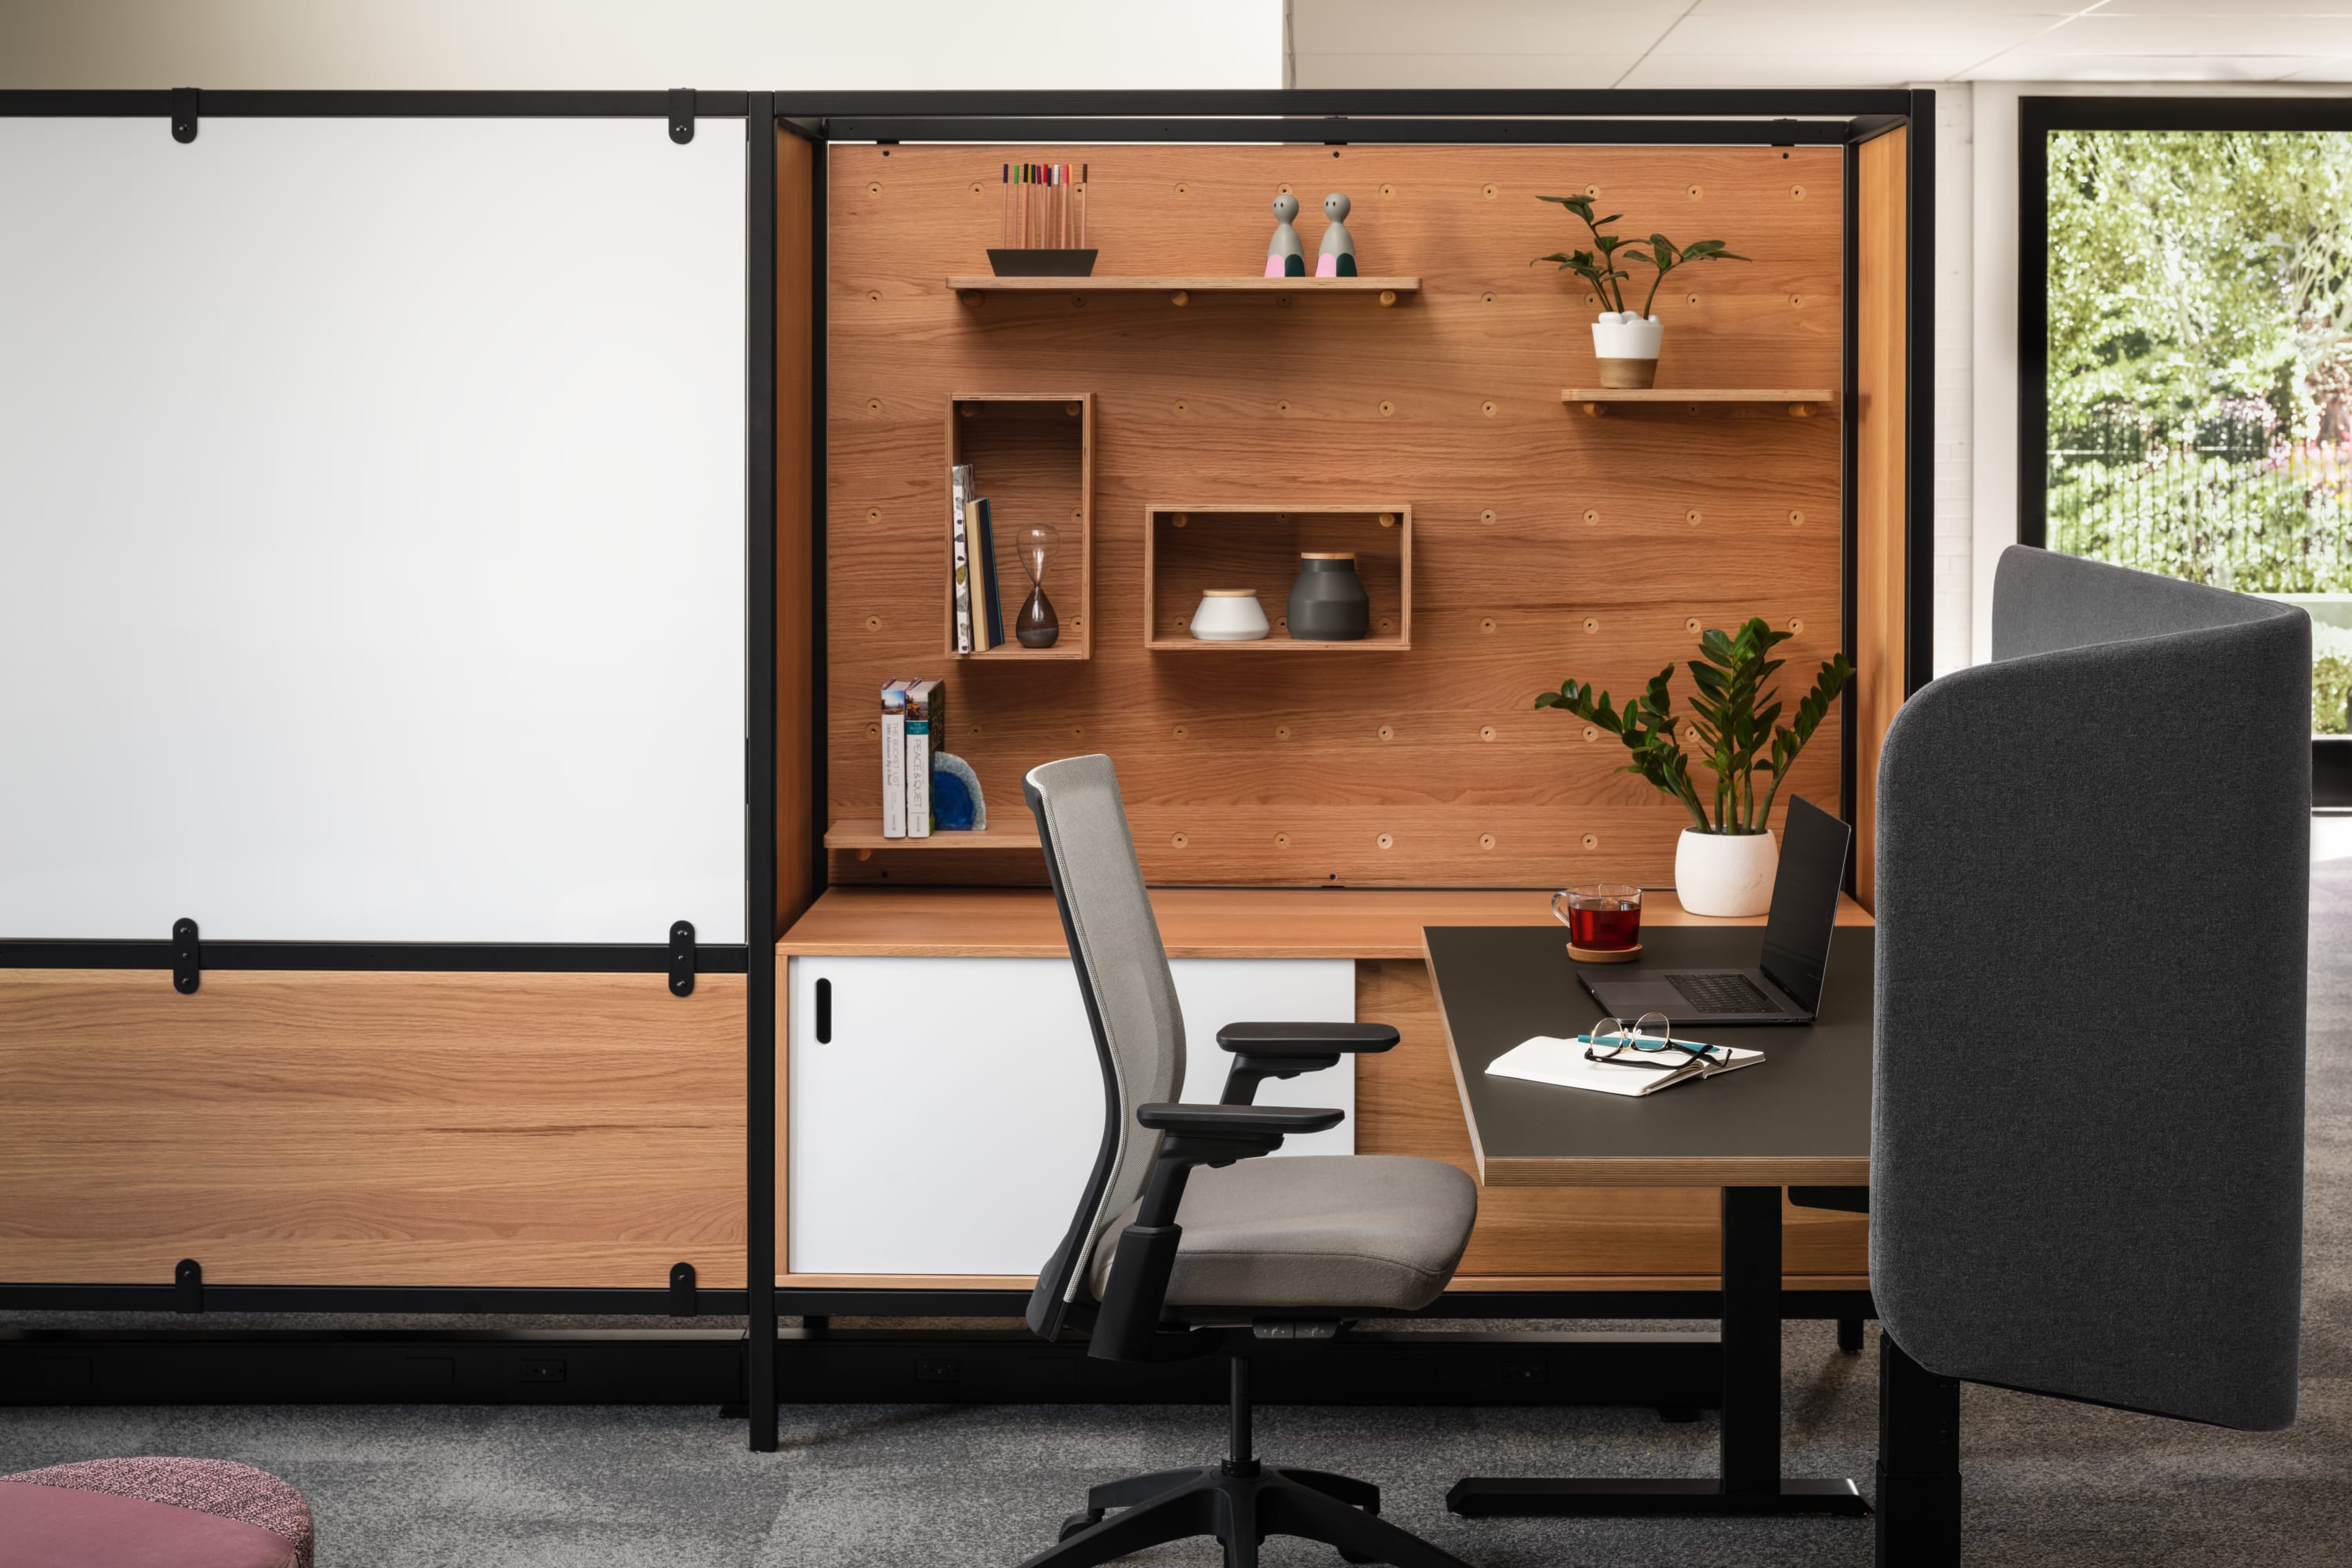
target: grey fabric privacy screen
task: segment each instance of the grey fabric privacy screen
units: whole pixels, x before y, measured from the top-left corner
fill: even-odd
[[[1908,702],[1888,731],[1879,776],[1875,1076],[1871,1237],[1872,1286],[1887,1332],[1934,1373],[2239,1427],[2278,1428],[2294,1417],[2299,1331],[2309,812],[2309,623],[2301,610],[2037,550],[2011,548],[1995,580],[1994,662],[1937,679]]]

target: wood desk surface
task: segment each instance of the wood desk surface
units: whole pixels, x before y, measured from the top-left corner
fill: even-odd
[[[1871,1115],[1874,936],[1870,929],[1840,929],[1833,942],[1818,1021],[1810,1026],[1727,1027],[1694,1037],[1763,1050],[1765,1062],[1635,1100],[1489,1075],[1485,1068],[1497,1057],[1535,1035],[1573,1037],[1601,1015],[1555,931],[1450,928],[1425,932],[1432,979],[1481,1181],[1486,1185],[1858,1185],[1867,1183]],[[1756,934],[1717,928],[1654,929],[1644,918],[1644,962],[1698,967],[1750,967],[1759,956]]]
[[[1538,928],[1558,951],[1565,935],[1549,911],[1549,890],[1165,888],[1150,894],[1171,957],[1418,959],[1424,955],[1423,927],[1521,926]],[[824,892],[776,944],[778,956],[1066,956],[1066,945],[1053,896],[1047,889],[841,887]],[[1653,890],[1644,896],[1644,929],[1685,925],[1761,926],[1762,917],[1721,921],[1686,913],[1670,890]],[[1871,915],[1842,895],[1838,924],[1869,926]]]

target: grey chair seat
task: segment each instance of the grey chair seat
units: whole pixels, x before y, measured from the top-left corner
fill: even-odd
[[[1425,1306],[1444,1289],[1466,1245],[1476,1211],[1476,1185],[1465,1172],[1438,1161],[1407,1156],[1298,1156],[1255,1159],[1193,1171],[1178,1212],[1182,1235],[1165,1299],[1169,1305],[1411,1310]],[[1097,1300],[1106,1291],[1119,1232],[1135,1219],[1139,1205],[1130,1205],[1101,1235],[1088,1275]]]

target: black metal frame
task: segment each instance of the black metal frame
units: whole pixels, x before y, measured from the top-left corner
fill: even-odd
[[[2131,97],[2028,96],[2019,99],[2018,406],[2017,541],[2035,548],[2047,548],[2048,389],[2048,137],[2054,131],[2321,132],[2352,132],[2352,98]],[[2352,808],[2352,739],[2313,736],[2314,806],[2324,809]]]

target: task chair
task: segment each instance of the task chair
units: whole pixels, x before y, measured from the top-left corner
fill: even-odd
[[[2310,771],[2310,624],[2290,606],[2030,548],[2011,548],[1997,567],[1991,663],[1937,679],[1909,700],[1888,729],[1878,777],[1874,1098],[1869,1238],[1872,1288],[1882,1327],[1879,1563],[1945,1568],[1960,1562],[1959,1383],[1968,1381],[2248,1430],[2280,1429],[2295,1417],[2300,1312]]]
[[[1261,1463],[1252,1449],[1249,1356],[1256,1342],[1333,1339],[1349,1320],[1421,1309],[1445,1289],[1476,1216],[1476,1186],[1464,1172],[1439,1161],[1394,1156],[1301,1156],[1267,1160],[1286,1137],[1337,1126],[1343,1111],[1253,1104],[1258,1083],[1334,1067],[1344,1056],[1391,1049],[1400,1035],[1388,1025],[1227,1023],[1216,1038],[1233,1058],[1218,1105],[1173,1103],[1184,1078],[1186,1039],[1173,980],[1139,868],[1110,759],[1096,754],[1043,764],[1024,778],[1100,1064],[1105,1092],[1102,1142],[1066,1234],[1042,1270],[1025,1316],[1032,1331],[1051,1341],[1071,1328],[1087,1331],[1089,1356],[1151,1363],[1221,1354],[1230,1362],[1230,1446],[1222,1462],[1098,1485],[1027,1568],[1080,1568],[1192,1535],[1215,1535],[1229,1568],[1255,1568],[1265,1535],[1292,1534],[1338,1547],[1348,1561],[1423,1568],[1463,1568],[1457,1559],[1378,1517],[1379,1489],[1349,1478]]]

